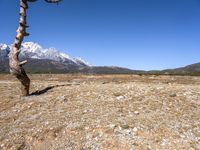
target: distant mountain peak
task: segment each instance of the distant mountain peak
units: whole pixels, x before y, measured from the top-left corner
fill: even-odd
[[[0,50],[6,49],[10,47],[9,46],[5,44],[0,43]]]
[[[88,63],[85,63],[87,62],[81,59],[72,57],[64,53],[61,53],[60,51],[53,47],[48,48],[44,48],[40,45],[38,43],[30,42],[26,42],[22,43],[20,56],[21,58],[30,59],[41,59],[57,61],[61,63],[69,64],[72,65],[80,67],[84,66],[88,66]],[[9,51],[10,53],[11,46],[4,44],[0,44],[0,58],[3,59],[4,57],[8,57]]]
[[[31,52],[37,52],[37,50],[42,50],[43,49],[42,46],[41,47],[38,43],[30,42],[25,42],[22,44],[22,48],[27,50]]]

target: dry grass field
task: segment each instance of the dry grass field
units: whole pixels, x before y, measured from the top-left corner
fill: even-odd
[[[0,149],[5,150],[200,150],[200,77],[178,76],[148,76],[126,75],[42,75],[29,75],[32,80],[31,87],[31,91],[32,95],[28,97],[20,97],[19,83],[11,75],[0,75]]]

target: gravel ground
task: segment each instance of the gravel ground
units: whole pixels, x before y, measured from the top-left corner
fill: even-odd
[[[30,75],[32,80],[31,87],[32,96],[26,97],[20,97],[19,83],[11,75],[0,75],[0,149],[5,150],[152,150],[200,150],[200,77],[158,76],[115,75],[102,75],[100,76],[94,75]]]

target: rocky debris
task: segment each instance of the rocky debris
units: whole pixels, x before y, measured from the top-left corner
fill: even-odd
[[[120,96],[116,97],[117,101],[118,99],[119,101],[124,99],[124,96]]]
[[[138,111],[134,111],[135,116],[136,115],[139,115],[139,112]]]
[[[176,93],[172,93],[171,95],[170,93],[170,97],[176,97],[178,95]]]
[[[61,102],[66,103],[68,101],[67,96],[63,95],[64,96],[60,96],[55,99]]]
[[[144,149],[173,149],[177,150],[188,149],[200,149],[200,110],[198,109],[200,104],[200,78],[195,77],[161,76],[108,75],[107,76],[61,75],[31,75],[32,81],[31,92],[40,91],[49,87],[54,87],[49,90],[40,94],[22,98],[18,96],[19,92],[18,89],[12,87],[19,87],[18,82],[8,75],[0,75],[0,97],[2,97],[0,104],[0,149],[6,150],[13,149],[23,149],[27,150],[32,149],[50,150],[61,149],[71,150],[88,149],[96,150],[113,149],[121,149],[125,150]],[[101,84],[106,81],[110,84]],[[173,82],[173,84],[167,84]]]

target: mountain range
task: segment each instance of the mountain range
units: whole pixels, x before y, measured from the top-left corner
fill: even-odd
[[[72,57],[64,53],[62,53],[58,50],[54,48],[44,48],[38,44],[36,43],[30,42],[26,42],[22,44],[20,56],[19,55],[20,60],[28,60],[28,62],[24,67],[28,73],[81,73],[130,73],[134,72],[133,70],[125,68],[119,67],[104,67],[90,66],[88,62],[85,61],[80,58]],[[0,73],[8,73],[9,71],[9,67],[8,63],[9,55],[11,49],[11,45],[1,44],[0,45]]]
[[[133,70],[126,68],[110,66],[93,66],[89,65],[89,63],[85,61],[80,58],[72,57],[64,53],[62,53],[58,50],[54,48],[44,48],[38,44],[36,43],[30,42],[26,42],[22,44],[21,48],[20,59],[23,60],[28,60],[28,62],[24,67],[28,73],[81,73],[104,74],[158,74],[156,75],[161,74],[184,75],[200,75],[200,63],[198,63],[179,68],[162,70],[151,71]],[[1,44],[0,45],[0,73],[8,73],[9,71],[9,67],[8,62],[9,54],[11,49],[11,45]]]

